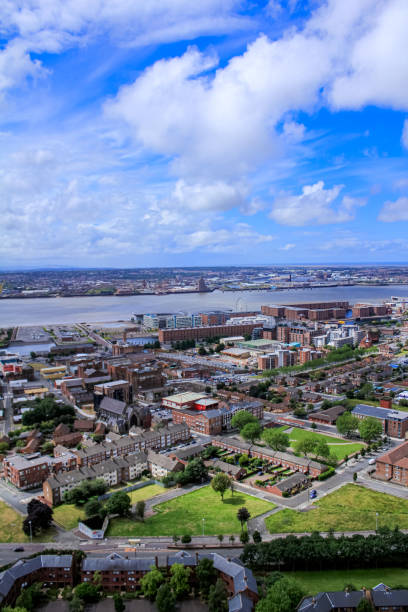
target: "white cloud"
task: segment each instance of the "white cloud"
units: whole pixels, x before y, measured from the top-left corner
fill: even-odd
[[[323,180],[316,183],[317,184],[304,186],[300,195],[282,194],[275,199],[270,216],[275,221],[283,225],[296,226],[301,226],[314,224],[320,225],[346,222],[353,219],[356,208],[365,204],[365,200],[344,196],[335,209],[332,205],[338,197],[344,186],[338,185],[330,189],[325,189]]]
[[[408,119],[405,119],[403,126],[403,129],[401,139],[402,144],[404,148],[408,149]]]
[[[296,248],[296,244],[292,243],[288,243],[282,247],[281,248],[280,250],[287,251],[291,250],[295,248]]]
[[[385,202],[383,207],[379,213],[378,220],[385,222],[408,221],[408,197],[402,197],[393,202],[389,201]]]
[[[199,36],[223,34],[252,27],[250,19],[239,15],[240,0],[201,0],[195,3],[188,0],[150,0],[146,2],[123,0],[43,0],[36,2],[29,0],[3,0],[0,4],[0,33],[11,41],[0,53],[0,91],[14,86],[29,76],[37,76],[45,73],[40,60],[31,58],[30,54],[58,53],[73,47],[86,45],[98,38],[103,40],[109,37],[114,44],[129,46],[143,46],[181,40],[191,40]]]

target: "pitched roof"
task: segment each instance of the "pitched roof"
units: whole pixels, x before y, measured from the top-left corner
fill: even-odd
[[[155,558],[127,558],[122,556],[117,553],[112,553],[105,557],[88,557],[83,560],[82,565],[82,572],[91,571],[109,571],[113,570],[120,571],[148,571],[153,566],[155,566]]]

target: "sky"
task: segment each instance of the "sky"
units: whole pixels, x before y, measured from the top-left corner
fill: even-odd
[[[408,0],[199,0],[1,0],[0,5],[0,267],[95,266],[134,267],[149,266],[408,262]]]

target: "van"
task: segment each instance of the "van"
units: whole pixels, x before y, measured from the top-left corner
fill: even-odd
[[[376,462],[377,461],[373,458],[369,460],[368,463],[370,465],[374,465]]]

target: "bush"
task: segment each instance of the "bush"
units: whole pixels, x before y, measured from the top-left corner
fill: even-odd
[[[318,477],[319,482],[320,481],[323,481],[332,476],[335,474],[335,470],[334,467],[329,467],[326,471],[322,472]]]
[[[181,537],[181,541],[184,545],[185,544],[191,543],[191,536],[187,534],[186,534]]]

